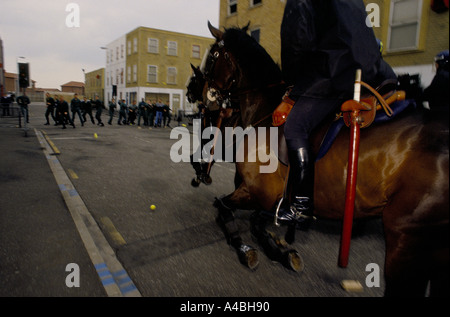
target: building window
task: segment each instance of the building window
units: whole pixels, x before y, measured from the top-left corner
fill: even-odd
[[[177,56],[177,42],[175,41],[168,41],[167,51],[167,55],[176,56]]]
[[[135,65],[137,64],[133,65],[133,82],[137,82],[137,65]]]
[[[422,4],[422,0],[391,0],[389,31],[388,50],[391,51],[398,51],[416,49],[418,48],[418,44],[420,28],[420,21]]]
[[[121,68],[120,79],[120,83],[123,84],[124,78],[124,70],[125,69]]]
[[[228,0],[228,15],[232,15],[237,13],[237,0]]]
[[[110,53],[110,62],[113,62],[113,51],[111,48]]]
[[[127,68],[127,83],[131,83],[131,68],[129,65]]]
[[[148,76],[147,81],[150,83],[157,83],[157,66],[152,65],[148,65]]]
[[[176,84],[177,78],[177,69],[174,67],[168,67],[167,70],[167,83],[170,84]]]
[[[255,39],[259,44],[260,42],[260,29],[255,29],[250,32],[251,37]]]
[[[124,46],[122,43],[121,48],[121,58],[124,58]]]
[[[200,58],[200,46],[198,45],[192,45],[192,58]]]
[[[130,55],[131,55],[131,41],[128,41],[127,44],[127,54]]]
[[[250,0],[250,7],[252,7],[262,4],[262,0]]]
[[[133,52],[136,53],[138,52],[138,46],[137,42],[138,44],[137,38],[134,38],[133,41]]]
[[[148,40],[148,52],[151,53],[159,53],[159,41],[158,39],[150,38]]]
[[[116,60],[119,60],[119,47],[116,47]]]

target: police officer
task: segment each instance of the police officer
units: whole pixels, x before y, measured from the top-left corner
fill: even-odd
[[[62,130],[63,129],[66,129],[66,122],[67,122],[75,128],[74,122],[72,120],[69,113],[69,106],[67,102],[68,101],[65,101],[63,96],[61,95],[59,99],[59,109],[61,116],[61,122],[63,126]]]
[[[367,14],[362,0],[287,0],[280,32],[281,38],[281,61],[284,80],[293,87],[288,96],[295,102],[285,124],[284,132],[288,149],[289,169],[287,192],[291,194],[279,211],[279,220],[300,224],[311,218],[313,211],[314,161],[309,139],[311,131],[326,117],[336,111],[345,100],[352,99],[356,69],[362,69],[362,80],[375,88],[386,79],[396,79],[396,75],[381,57],[377,42],[372,29],[365,25]]]
[[[55,108],[55,100],[51,97],[49,93],[47,91],[46,96],[46,104],[47,106],[45,114],[46,121],[45,125],[49,125],[50,124],[49,120],[49,116],[50,114],[52,118],[55,122],[56,124],[56,120],[54,112]]]
[[[97,120],[97,125],[101,126],[105,126],[104,125],[102,121],[101,116],[103,109],[106,109],[102,101],[100,100],[98,95],[95,96],[94,106],[96,109],[96,113],[95,117]]]
[[[424,89],[423,96],[423,100],[428,102],[430,110],[432,114],[440,114],[445,116],[448,123],[448,115],[450,103],[449,92],[449,50],[444,50],[436,55],[435,60],[436,74],[433,79],[431,83],[428,87]]]
[[[89,116],[91,120],[92,124],[96,124],[95,123],[92,112],[92,107],[91,100],[87,99],[87,98],[85,95],[82,102],[81,101],[82,107],[82,116],[84,120],[85,123],[86,121],[86,115],[90,115]]]
[[[123,98],[120,102],[119,100],[119,114],[118,123],[119,125],[126,124],[127,120],[127,115],[128,107],[124,99]]]
[[[143,117],[143,122],[146,127],[148,124],[147,105],[147,104],[144,100],[144,98],[142,98],[141,101],[138,106],[137,121],[138,126],[140,126],[141,117]]]
[[[108,123],[110,125],[112,125],[112,122],[114,115],[116,107],[116,104],[114,96],[111,101],[109,103],[109,115],[110,117]]]
[[[75,92],[74,97],[71,101],[70,108],[71,108],[72,116],[71,120],[74,124],[75,114],[77,113],[78,115],[82,126],[84,126],[84,121],[86,120],[83,120],[81,110],[81,102],[79,98],[78,100],[78,94],[76,93]]]

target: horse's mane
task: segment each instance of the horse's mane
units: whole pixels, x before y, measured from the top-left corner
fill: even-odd
[[[264,48],[253,38],[247,34],[245,30],[238,28],[230,28],[225,30],[223,37],[224,42],[226,47],[235,57],[241,67],[246,69],[246,73],[250,82],[257,87],[263,87],[267,85],[280,83],[282,79],[282,74],[279,66],[274,61]]]

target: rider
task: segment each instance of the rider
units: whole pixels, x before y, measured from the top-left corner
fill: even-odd
[[[313,209],[314,161],[309,138],[312,130],[320,124],[325,117],[336,111],[343,102],[352,98],[356,70],[361,68],[363,81],[375,87],[387,79],[396,79],[395,73],[382,59],[378,45],[372,29],[366,25],[366,12],[363,0],[288,0],[286,4],[281,29],[281,58],[284,80],[293,87],[288,96],[295,103],[286,121],[284,129],[290,166],[287,187],[289,201],[282,204],[278,213],[279,220],[287,222],[295,221],[299,224],[312,217]]]
[[[436,74],[431,83],[423,92],[423,100],[429,102],[429,106],[431,113],[443,116],[448,120],[449,102],[449,66],[449,50],[444,50],[436,55],[435,60]]]

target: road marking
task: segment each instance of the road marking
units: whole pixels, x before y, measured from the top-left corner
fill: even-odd
[[[68,169],[68,172],[71,178],[74,179],[78,179],[78,175],[71,169]]]
[[[46,133],[45,131],[41,131],[48,144],[49,144],[53,151],[54,156],[55,155],[59,155],[60,153],[59,149],[55,146],[55,145],[50,139]]]
[[[122,265],[116,256],[114,251],[106,239],[103,233],[95,220],[92,216],[64,170],[58,159],[54,156],[50,156],[51,149],[49,144],[45,144],[42,132],[34,129],[39,142],[44,145],[43,151],[48,163],[57,183],[67,207],[70,213],[89,256],[95,268],[107,295],[111,297],[140,297],[142,296],[132,281],[128,276]]]
[[[123,237],[118,231],[114,225],[109,217],[101,217],[100,219],[101,223],[105,226],[106,231],[114,242],[120,246],[127,244]]]

